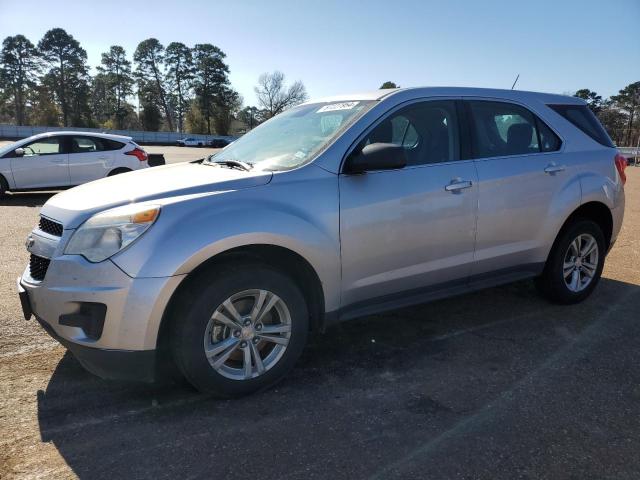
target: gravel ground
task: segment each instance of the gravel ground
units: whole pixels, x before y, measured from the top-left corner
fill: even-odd
[[[23,243],[48,195],[22,194],[0,201],[0,241],[4,260],[0,266],[0,477],[171,478],[329,478],[537,478],[571,479],[640,478],[640,350],[637,343],[640,336],[640,169],[628,168],[626,219],[623,230],[607,261],[603,279],[591,298],[578,306],[556,307],[540,299],[528,281],[342,324],[313,338],[298,366],[276,389],[235,401],[216,401],[183,386],[155,386],[102,381],[87,373],[33,321],[22,320],[14,282],[28,260]]]

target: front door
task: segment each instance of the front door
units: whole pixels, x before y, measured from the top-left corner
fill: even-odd
[[[377,124],[360,144],[359,149],[370,143],[393,143],[405,147],[408,165],[403,169],[340,175],[340,227],[343,283],[343,306],[380,298],[433,288],[446,284],[464,283],[470,274],[474,251],[477,198],[476,172],[473,160],[461,160],[458,124],[455,100],[439,100],[413,103],[392,113]]]
[[[46,187],[69,186],[69,179],[68,156],[65,152],[61,136],[54,136],[37,139],[20,147],[24,150],[24,155],[20,157],[14,156],[11,160],[11,168],[17,189],[42,188]]]

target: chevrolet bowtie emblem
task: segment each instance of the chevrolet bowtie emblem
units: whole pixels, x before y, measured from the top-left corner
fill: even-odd
[[[29,235],[26,240],[25,242],[25,246],[27,249],[28,250],[34,245],[35,241],[35,240],[32,235]]]

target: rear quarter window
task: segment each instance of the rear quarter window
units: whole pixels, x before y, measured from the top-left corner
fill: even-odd
[[[585,105],[576,105],[556,104],[554,105],[547,105],[553,110],[571,123],[587,135],[602,145],[609,147],[614,147],[613,143],[607,133],[591,110]]]
[[[105,151],[111,151],[118,150],[124,147],[125,144],[117,141],[103,138],[100,139],[100,140],[102,144],[104,152]]]

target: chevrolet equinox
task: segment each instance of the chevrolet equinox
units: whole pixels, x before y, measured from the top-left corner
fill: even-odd
[[[410,88],[336,97],[308,102],[277,115],[217,153],[203,160],[137,171],[92,182],[55,195],[42,208],[39,224],[26,240],[31,259],[17,285],[26,319],[33,315],[50,334],[70,350],[88,370],[104,378],[155,380],[160,372],[177,371],[199,390],[227,397],[245,394],[271,386],[291,369],[304,348],[308,333],[340,321],[531,277],[548,300],[563,304],[581,302],[598,284],[605,258],[620,231],[624,210],[625,162],[596,118],[581,99],[551,94],[467,88]]]

